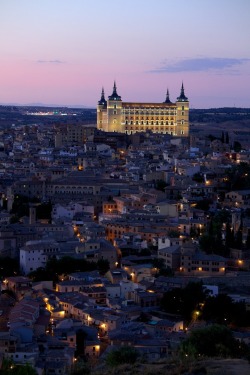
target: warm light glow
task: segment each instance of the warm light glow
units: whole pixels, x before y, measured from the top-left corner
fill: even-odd
[[[198,270],[201,271],[202,271],[202,267],[199,267]]]

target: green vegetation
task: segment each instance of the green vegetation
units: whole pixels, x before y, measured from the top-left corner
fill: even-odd
[[[162,309],[168,313],[179,315],[188,323],[192,320],[203,320],[209,323],[221,324],[227,326],[247,327],[250,326],[250,312],[246,310],[246,306],[244,302],[234,302],[227,294],[220,294],[216,296],[210,296],[207,291],[203,287],[202,283],[192,283],[194,282],[188,284],[185,288],[175,288],[165,293],[162,299],[161,304]]]
[[[202,174],[200,173],[195,173],[192,178],[193,181],[200,183],[204,183],[204,178]]]
[[[106,260],[99,260],[96,262],[90,262],[84,259],[77,259],[70,257],[64,257],[60,259],[57,259],[54,257],[47,262],[45,268],[39,268],[27,275],[35,281],[49,280],[53,279],[53,282],[58,282],[58,276],[60,275],[67,274],[75,272],[81,272],[97,270],[102,274],[105,274],[109,269],[109,262]]]
[[[88,375],[92,373],[88,364],[85,362],[81,360],[77,360],[74,364],[72,371],[71,370],[70,375]]]
[[[132,347],[128,347],[124,346],[124,347],[109,352],[106,358],[106,364],[111,367],[114,367],[123,364],[134,364],[138,358],[139,357],[139,353],[136,349]]]
[[[19,263],[17,259],[9,258],[11,257],[0,257],[0,280],[5,278],[9,276],[14,276],[19,273]]]
[[[204,290],[203,286],[201,282],[197,283],[191,282],[184,288],[175,288],[165,293],[161,301],[161,308],[168,313],[183,316],[184,320],[188,322],[192,320],[194,311],[200,310],[200,305],[204,303],[207,294]]]
[[[14,200],[12,208],[11,213],[13,216],[11,221],[14,222],[18,222],[21,217],[25,216],[29,216],[29,203],[33,203],[37,204],[36,211],[36,216],[38,220],[41,219],[51,220],[51,216],[52,206],[51,202],[42,202],[37,198],[32,198],[32,199],[22,195],[15,195]]]
[[[232,244],[232,234],[230,228],[228,227],[229,230],[226,234],[226,239],[224,242],[222,239],[222,227],[224,223],[229,224],[230,219],[230,215],[227,210],[222,210],[216,212],[211,218],[207,232],[202,235],[199,240],[200,246],[202,250],[209,254],[214,253],[218,255],[225,256],[229,256],[229,249]]]
[[[157,180],[155,184],[155,189],[158,190],[159,190],[164,192],[167,185],[167,183],[163,180]]]
[[[248,163],[242,162],[240,164],[234,165],[228,170],[224,178],[224,181],[228,191],[234,190],[238,190],[249,189],[250,185],[250,166]]]
[[[18,364],[18,365],[13,362],[12,361],[7,359],[3,359],[2,367],[1,367],[0,371],[0,375],[14,375],[12,374],[19,375],[37,375],[37,373],[35,369],[28,363],[23,365]]]
[[[192,358],[204,356],[211,357],[225,357],[240,358],[248,355],[249,351],[248,346],[238,342],[233,336],[231,330],[226,327],[222,325],[213,325],[201,329],[197,329],[192,331],[187,339],[181,344],[180,349],[180,354],[185,357],[191,356]]]
[[[206,298],[201,314],[201,318],[209,322],[226,325],[241,327],[245,327],[249,326],[250,322],[250,312],[246,310],[246,306],[244,302],[234,302],[228,295],[224,294],[220,294],[214,297],[210,297]]]

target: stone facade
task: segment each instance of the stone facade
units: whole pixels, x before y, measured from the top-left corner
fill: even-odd
[[[154,133],[170,134],[171,135],[181,137],[185,137],[189,136],[189,102],[187,97],[185,96],[183,84],[182,83],[181,92],[175,103],[172,103],[169,98],[169,94],[167,90],[166,100],[161,103],[149,103],[127,102],[123,102],[117,92],[116,85],[114,82],[113,92],[111,96],[109,96],[106,102],[105,98],[103,89],[101,98],[97,106],[97,128],[106,132],[119,132],[128,134],[132,134],[138,132],[152,131]]]

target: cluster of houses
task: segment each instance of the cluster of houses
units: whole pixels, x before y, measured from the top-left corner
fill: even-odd
[[[175,287],[184,287],[191,280],[205,279],[207,284],[215,284],[217,280],[237,278],[237,273],[229,273],[228,265],[249,268],[248,253],[233,248],[230,260],[215,254],[205,254],[199,247],[199,238],[208,228],[211,212],[216,212],[218,205],[228,210],[231,218],[231,226],[235,233],[242,226],[242,241],[246,244],[250,228],[250,221],[242,216],[242,211],[250,207],[250,190],[228,191],[225,175],[232,166],[243,161],[249,164],[250,150],[232,154],[229,146],[219,140],[211,141],[192,136],[191,139],[174,138],[166,134],[137,133],[129,136],[125,134],[103,133],[90,126],[74,125],[50,127],[28,126],[18,126],[0,132],[0,172],[1,201],[0,222],[0,256],[18,258],[20,262],[20,276],[11,276],[2,281],[2,291],[10,290],[15,298],[3,292],[0,301],[0,353],[18,363],[29,362],[41,373],[66,374],[77,360],[76,352],[80,338],[84,343],[81,354],[93,362],[113,348],[125,345],[133,345],[147,360],[154,360],[172,354],[186,334],[186,328],[180,316],[170,320],[160,309],[160,301],[165,291]],[[103,259],[109,262],[110,270],[102,277],[97,271],[62,275],[60,280],[54,287],[51,280],[34,284],[27,275],[39,268],[44,268],[48,260],[66,256],[96,262]],[[12,211],[17,200],[23,198],[39,202],[29,204],[29,214],[14,222]],[[41,219],[37,217],[38,207],[49,202],[52,207],[51,218]],[[159,276],[155,260],[173,273],[174,277]],[[198,208],[200,201],[210,201],[209,211]],[[222,191],[226,199],[220,201]]]

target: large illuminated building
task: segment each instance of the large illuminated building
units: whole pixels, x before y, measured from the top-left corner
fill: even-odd
[[[174,136],[187,137],[189,134],[189,102],[187,97],[185,96],[183,83],[182,85],[180,95],[174,103],[170,101],[168,89],[167,92],[165,101],[161,103],[153,103],[123,102],[117,92],[116,83],[114,83],[112,96],[111,94],[106,101],[103,88],[102,90],[101,97],[98,103],[97,108],[97,128],[107,132],[118,132],[130,134],[138,132],[143,132],[150,130],[154,133],[170,134]]]

